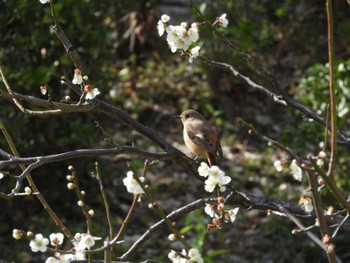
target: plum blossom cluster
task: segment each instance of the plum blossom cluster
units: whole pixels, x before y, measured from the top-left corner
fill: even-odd
[[[289,164],[289,169],[295,180],[300,181],[302,180],[302,170],[295,159]],[[277,171],[280,172],[286,167],[288,167],[288,162],[279,160],[277,160],[274,162],[274,166]]]
[[[193,44],[198,41],[199,37],[198,23],[192,23],[189,28],[188,23],[183,22],[179,25],[169,25],[170,17],[164,13],[158,23],[157,27],[159,36],[162,36],[165,32],[167,35],[167,42],[172,52],[174,53],[178,50],[185,52],[189,55],[189,62],[192,63],[194,58],[196,58],[199,54],[200,47],[196,46],[190,49]]]
[[[53,233],[49,235],[49,238],[44,237],[41,233],[35,234],[29,231],[26,234],[24,230],[17,229],[13,229],[13,238],[18,240],[24,238],[30,238],[29,246],[33,252],[47,252],[48,248],[52,248],[56,250],[63,244],[64,239],[64,235],[61,233]],[[74,247],[73,253],[68,253],[62,254],[58,252],[55,252],[54,256],[51,256],[46,259],[45,263],[61,263],[68,262],[72,260],[86,260],[86,255],[85,251],[90,249],[91,247],[95,245],[95,240],[98,240],[102,238],[94,237],[90,234],[82,233],[77,233],[74,237],[77,242]]]
[[[79,69],[75,69],[73,78],[72,83],[75,85],[83,86],[84,90],[84,91],[86,94],[85,98],[89,100],[91,100],[95,98],[96,96],[100,94],[100,92],[97,88],[93,88],[89,85],[84,85],[84,81],[88,80],[88,76],[83,76],[81,70]]]
[[[221,170],[218,166],[214,165],[210,167],[204,162],[202,162],[198,169],[198,172],[200,176],[208,178],[205,181],[205,190],[210,193],[213,192],[216,187],[218,187],[219,191],[223,192],[226,190],[226,186],[231,180],[230,176],[225,176],[225,172]]]
[[[207,226],[208,229],[218,228],[219,230],[221,227],[221,222],[223,221],[226,223],[234,223],[234,222],[239,211],[239,207],[237,207],[233,209],[229,209],[229,210],[225,209],[225,200],[222,196],[217,199],[219,200],[218,204],[214,205],[215,204],[206,204],[204,210],[206,214],[213,218],[212,223]]]
[[[168,258],[174,263],[202,263],[204,262],[202,257],[200,254],[198,249],[192,248],[187,252],[184,248],[181,253],[173,250],[172,249],[168,255]]]
[[[187,22],[183,22],[178,25],[169,25],[170,16],[163,14],[158,22],[157,28],[159,36],[163,36],[166,32],[167,37],[166,37],[170,50],[174,53],[178,50],[184,52],[188,55],[190,64],[194,59],[198,57],[199,55],[200,46],[195,44],[199,39],[199,27],[200,23],[194,22],[189,26]],[[213,26],[218,25],[226,28],[228,24],[228,21],[225,13],[215,20]]]

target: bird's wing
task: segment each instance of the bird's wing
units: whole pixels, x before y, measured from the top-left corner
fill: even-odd
[[[214,145],[212,143],[208,137],[202,134],[196,134],[189,132],[188,131],[188,136],[191,138],[194,143],[200,146],[206,150],[208,152],[214,155],[215,157],[216,153],[216,149]]]

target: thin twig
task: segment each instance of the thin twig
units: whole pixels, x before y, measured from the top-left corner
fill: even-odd
[[[39,190],[31,176],[28,171],[28,174],[26,174],[26,177],[32,190],[36,193],[35,197],[36,196],[44,208],[44,209],[50,216],[55,223],[62,231],[71,241],[75,245],[76,241],[74,237],[67,227],[66,227],[53,210],[48,203]],[[7,142],[9,145],[13,154],[17,158],[19,158],[19,154],[9,133],[8,132],[1,119],[0,120],[0,124],[1,130],[3,133]],[[24,164],[19,164],[23,172],[27,169]]]
[[[154,210],[165,222],[169,229],[174,233],[177,238],[183,245],[186,250],[190,250],[190,246],[187,242],[182,236],[176,226],[172,224],[172,223],[167,217],[163,210],[161,209],[159,205],[155,200],[149,190],[145,186],[139,177],[135,176],[134,179],[136,180],[143,190],[146,197]],[[146,159],[145,165],[148,165],[148,161]],[[146,172],[147,168],[147,166],[145,170]]]
[[[310,162],[315,170],[319,176],[321,176],[327,186],[330,190],[330,191],[338,202],[346,209],[347,213],[350,213],[350,203],[346,200],[334,181],[326,174],[326,172],[317,165],[316,161],[311,158],[310,157]]]
[[[315,172],[314,172],[310,170],[307,171],[309,183],[311,190],[315,209],[320,228],[320,231],[323,239],[326,246],[326,252],[329,262],[336,263],[337,261],[337,257],[334,250],[334,246],[332,242],[328,226],[325,218],[324,211],[320,194],[318,191],[318,185],[316,176]]]
[[[318,245],[325,251],[327,251],[327,249],[320,239],[311,232],[310,231],[306,231],[306,228],[300,220],[290,213],[287,209],[282,206],[279,205],[279,208],[280,212],[286,215],[292,221],[304,232],[305,232],[308,237]]]
[[[347,220],[348,220],[350,214],[348,212],[347,215],[346,215],[341,223],[337,225],[336,229],[333,233],[332,235],[332,239],[334,239],[338,232],[344,224],[346,221]]]
[[[164,219],[163,219],[158,222],[150,227],[149,228],[136,242],[134,242],[130,249],[120,257],[120,260],[126,260],[142,246],[146,241],[150,239],[152,234],[158,231],[163,228],[166,224]],[[175,221],[179,219],[181,217],[189,213],[198,209],[199,208],[204,207],[205,203],[212,201],[210,200],[204,199],[200,199],[198,200],[193,202],[176,210],[175,210],[165,217],[171,221]]]
[[[329,168],[327,174],[327,175],[333,178],[333,172],[335,168],[336,164],[337,139],[337,111],[335,94],[334,73],[334,44],[333,25],[332,2],[332,0],[326,0],[327,20],[328,45],[329,72],[329,86],[330,108],[331,130],[331,152],[329,164]]]
[[[96,160],[95,165],[95,171],[96,175],[95,178],[97,179],[100,189],[100,190],[103,200],[106,213],[106,216],[109,229],[109,240],[112,240],[114,235],[113,231],[112,218],[111,214],[110,213],[110,208],[108,200],[106,193],[101,176],[99,166],[99,164]]]

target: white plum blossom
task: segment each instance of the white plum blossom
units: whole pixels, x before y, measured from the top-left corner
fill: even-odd
[[[82,254],[84,250],[87,249],[89,250],[91,247],[95,245],[95,240],[99,240],[102,238],[98,237],[95,237],[89,234],[83,233],[76,233],[74,237],[78,242],[77,246],[75,247],[76,253],[77,251],[76,255],[78,255],[78,252],[82,252]]]
[[[88,250],[93,246],[95,245],[95,240],[92,236],[87,234],[88,235],[84,235],[79,242],[79,244],[78,245],[81,250],[88,249]]]
[[[190,262],[202,263],[204,262],[200,254],[198,249],[193,248],[189,250],[188,255],[190,258]]]
[[[204,207],[204,212],[210,216],[210,217],[215,218],[213,217],[217,218],[220,218],[220,215],[217,214],[215,205],[210,204],[206,204],[205,209]]]
[[[218,186],[220,191],[225,191],[226,189],[225,185],[227,185],[231,180],[230,176],[225,176],[225,172],[224,172],[217,166],[216,165],[209,167],[206,163],[202,162],[198,169],[199,176],[208,177],[206,181],[205,182],[205,190],[208,192],[213,192],[216,186]]]
[[[4,178],[4,174],[2,173],[0,173],[0,179]]]
[[[163,35],[165,31],[167,26],[167,22],[169,22],[170,18],[171,17],[165,14],[164,13],[161,17],[161,20],[158,21],[157,28],[159,36],[162,36]]]
[[[205,182],[205,190],[208,192],[213,192],[213,191],[217,185],[218,186],[220,191],[224,191],[226,190],[225,185],[227,185],[231,180],[232,179],[228,176],[225,176],[225,172],[221,170],[218,166],[214,165],[209,168],[209,173],[208,178]]]
[[[50,0],[39,0],[41,4],[51,3],[50,2]]]
[[[36,234],[34,239],[30,241],[29,245],[30,245],[32,251],[34,252],[38,252],[38,251],[42,252],[46,252],[47,248],[48,243],[49,245],[49,241],[46,237],[45,239],[42,234]]]
[[[171,17],[165,14],[164,13],[161,17],[161,21],[164,23],[165,23],[169,22],[170,18]]]
[[[72,82],[73,84],[78,85],[82,84],[83,83],[83,79],[81,71],[79,69],[75,69],[74,72],[74,76]]]
[[[169,25],[170,16],[164,14],[158,22],[157,27],[158,33],[161,37],[165,32],[167,35],[167,42],[172,53],[174,53],[179,50],[185,52],[189,50],[188,54],[190,63],[192,63],[194,59],[198,56],[198,53],[200,48],[201,47],[197,46],[191,49],[192,44],[199,40],[199,31],[198,27],[199,23],[192,23],[189,28],[188,23],[184,22],[180,23],[180,25]]]
[[[175,53],[178,49],[186,51],[188,48],[190,44],[189,39],[186,37],[187,33],[186,26],[183,24],[179,26],[175,26],[171,25],[167,28],[167,41],[170,48],[173,53]]]
[[[172,250],[171,250],[168,255],[168,257],[171,261],[172,262],[180,262],[181,257],[180,256],[176,251]]]
[[[205,191],[210,192],[210,193],[214,191],[215,187],[217,186],[217,184],[216,180],[209,180],[209,179],[205,181]]]
[[[90,100],[95,98],[96,96],[100,94],[100,92],[97,88],[93,88],[95,89],[92,89],[92,91],[88,92],[85,98],[87,99],[91,99]]]
[[[123,179],[123,182],[126,187],[128,192],[131,193],[136,194],[140,194],[144,193],[143,189],[142,188],[134,177],[134,173],[132,171],[128,171],[127,173],[127,177]],[[142,182],[144,181],[144,177],[140,177],[140,181]]]
[[[302,170],[297,163],[298,162],[294,159],[290,165],[291,172],[293,176],[297,181],[301,181],[302,179]]]
[[[50,241],[50,244],[53,246],[57,246],[62,244],[64,239],[64,235],[61,233],[52,233],[52,235],[51,233],[49,237]]]
[[[100,92],[97,88],[91,89],[93,88],[89,85],[86,85],[84,88],[85,93],[86,91],[86,96],[85,98],[89,100],[91,100],[95,98],[96,96],[100,94]]]
[[[218,19],[217,17],[217,21],[219,25],[225,28],[227,27],[228,23],[228,21],[226,17],[226,14],[222,14]]]
[[[228,218],[227,218],[232,224],[236,219],[236,215],[238,214],[239,208],[240,207],[236,207],[236,208],[230,210],[226,213]]]
[[[197,46],[195,47],[191,49],[190,48],[189,54],[190,52],[189,61],[191,63],[192,63],[194,59],[198,57],[200,48],[200,46]]]
[[[200,176],[207,177],[209,174],[209,167],[207,163],[203,162],[201,162],[200,166],[198,168],[198,172]]]

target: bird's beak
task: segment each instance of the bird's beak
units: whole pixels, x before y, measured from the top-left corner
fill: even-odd
[[[180,118],[181,119],[182,118],[181,115],[172,116],[175,118]]]

